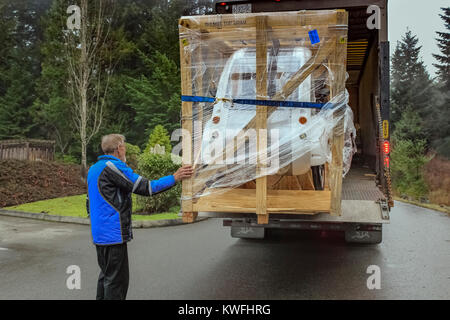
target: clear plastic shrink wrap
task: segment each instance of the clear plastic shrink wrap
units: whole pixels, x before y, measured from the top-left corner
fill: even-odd
[[[336,10],[275,13],[181,17],[179,26],[183,96],[182,122],[191,121],[192,125],[184,137],[192,143],[190,150],[184,145],[183,153],[190,152],[190,158],[184,153],[185,162],[194,164],[196,172],[192,180],[192,194],[183,196],[183,200],[191,199],[241,186],[263,176],[300,176],[309,172],[312,167],[322,167],[332,160],[332,137],[344,133],[343,166],[343,176],[348,172],[355,149],[356,130],[353,124],[353,114],[348,104],[348,94],[345,89],[346,71],[345,61],[347,34],[347,25],[336,23]],[[268,188],[276,188],[277,179],[271,179]]]

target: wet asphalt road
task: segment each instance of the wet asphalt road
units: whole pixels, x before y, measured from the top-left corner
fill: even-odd
[[[135,230],[135,239],[128,245],[130,264],[130,286],[127,299],[450,299],[450,217],[445,214],[406,204],[398,202],[391,212],[391,224],[384,227],[384,242],[379,245],[349,245],[344,242],[343,235],[292,231],[286,233],[274,232],[265,240],[246,240],[230,238],[229,228],[222,227],[221,219],[211,219],[191,225]],[[95,249],[92,245],[89,226],[66,224],[0,216],[0,299],[94,299],[98,272]],[[79,265],[81,272],[81,290],[69,290],[66,286],[66,268],[71,265]],[[381,272],[381,290],[368,290],[366,282],[369,275],[366,271],[369,265],[379,265]]]

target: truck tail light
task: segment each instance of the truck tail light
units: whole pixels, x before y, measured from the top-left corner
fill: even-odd
[[[389,141],[385,141],[383,145],[383,150],[385,154],[389,154],[390,150],[390,146]]]
[[[389,157],[385,157],[384,162],[385,167],[388,168],[389,168],[390,162],[390,161]]]

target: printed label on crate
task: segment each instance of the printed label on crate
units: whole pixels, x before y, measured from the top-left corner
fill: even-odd
[[[215,28],[220,29],[224,27],[228,27],[241,26],[247,25],[247,21],[244,16],[244,18],[238,18],[234,17],[230,19],[229,17],[219,17],[219,19],[217,18],[211,18],[209,21],[205,22],[205,27],[210,28]]]

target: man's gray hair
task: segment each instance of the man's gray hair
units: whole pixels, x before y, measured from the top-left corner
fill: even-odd
[[[102,137],[102,139],[101,146],[104,153],[105,154],[112,154],[121,144],[125,143],[125,136],[124,136],[120,134],[110,134]]]

